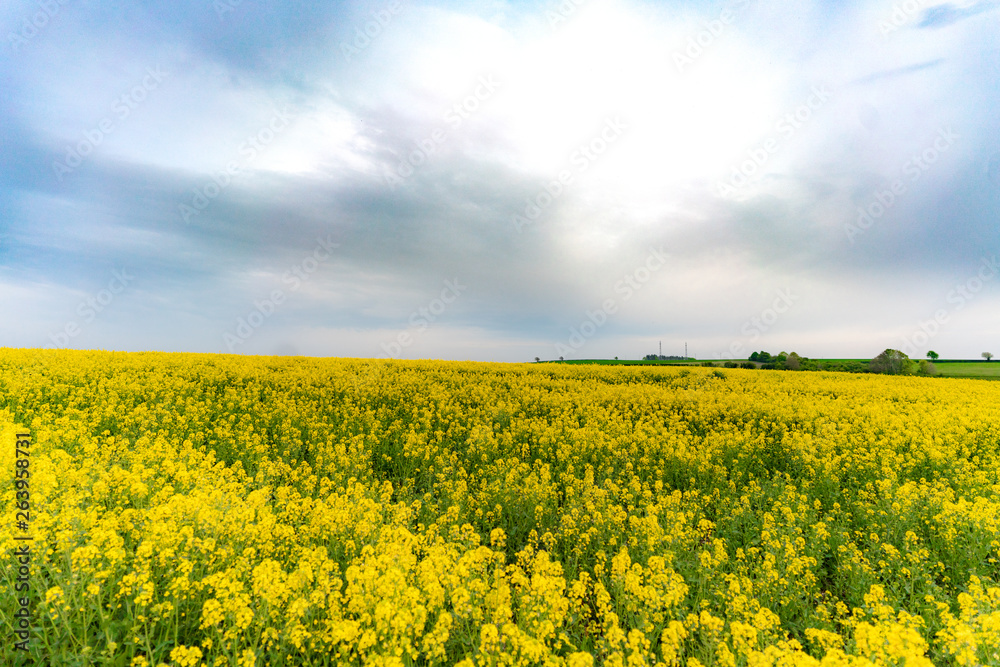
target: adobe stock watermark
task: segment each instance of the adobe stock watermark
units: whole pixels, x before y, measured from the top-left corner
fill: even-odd
[[[618,312],[619,301],[613,297],[604,300],[599,308],[593,311],[585,310],[585,319],[575,326],[571,326],[569,330],[570,334],[565,343],[561,342],[554,344],[557,356],[568,356],[580,350],[608,321],[610,317]],[[669,255],[661,249],[650,248],[644,263],[615,283],[612,291],[621,298],[622,303],[628,301],[650,280],[653,274],[665,265]]]
[[[585,4],[589,0],[562,0],[555,9],[546,10],[545,15],[551,29],[555,30],[568,20],[581,6]]]
[[[91,323],[112,304],[116,297],[123,292],[134,279],[134,276],[128,274],[127,269],[112,270],[112,277],[105,288],[81,301],[77,307],[76,312],[81,319],[84,325]],[[49,334],[49,338],[56,347],[67,346],[73,338],[79,335],[82,331],[81,325],[75,320],[70,320],[65,323],[61,330]]]
[[[721,182],[717,185],[720,196],[733,196],[740,189],[750,183],[750,179],[760,171],[773,155],[778,152],[782,144],[782,139],[788,140],[812,118],[831,98],[831,94],[825,85],[812,86],[810,95],[803,102],[790,111],[782,115],[773,125],[778,136],[770,137],[757,146],[747,150],[748,158],[733,168],[728,182]]]
[[[757,341],[761,336],[772,328],[784,314],[790,310],[799,297],[792,293],[791,289],[787,287],[783,290],[776,290],[776,295],[770,306],[762,310],[759,315],[749,318],[742,326],[740,331],[743,336],[748,337],[750,343]],[[743,343],[739,341],[733,341],[727,350],[728,356],[723,353],[717,353],[715,357],[721,359],[726,358],[733,359],[745,356],[746,349]]]
[[[428,162],[430,158],[449,137],[448,130],[438,127],[422,140],[414,141],[414,147],[396,167],[385,174],[386,184],[393,190],[416,172],[416,170]],[[456,130],[468,119],[481,108],[482,104],[491,98],[501,84],[494,76],[494,74],[480,76],[475,87],[461,100],[450,107],[443,115],[443,121],[450,126],[452,131]]]
[[[457,277],[453,280],[444,280],[444,287],[437,298],[431,300],[429,304],[412,312],[408,319],[409,328],[397,334],[393,341],[380,343],[382,350],[390,357],[396,357],[406,348],[414,344],[416,336],[427,330],[447,309],[449,305],[455,302],[468,287],[460,284]]]
[[[116,98],[111,107],[114,117],[103,117],[94,128],[84,131],[82,139],[76,145],[67,145],[64,159],[53,161],[52,168],[59,183],[83,164],[84,160],[96,150],[110,134],[136,110],[147,98],[152,91],[156,90],[168,74],[158,65],[154,68],[147,68],[142,80],[127,92]]]
[[[888,39],[889,36],[914,19],[921,9],[923,3],[919,0],[904,0],[893,5],[892,11],[886,18],[879,22],[879,29],[884,39]]]
[[[399,14],[403,6],[401,0],[393,0],[383,9],[372,12],[371,17],[361,26],[356,26],[354,38],[351,42],[342,41],[339,46],[342,54],[348,63],[371,45],[372,41],[378,37],[388,26],[395,16]]]
[[[742,10],[749,6],[751,0],[739,0],[731,6],[723,8],[717,18],[702,22],[703,29],[689,38],[684,49],[673,51],[673,59],[679,73],[684,75],[685,69],[693,65],[697,59],[713,46],[718,39],[727,31],[727,27],[733,24]]]
[[[236,8],[243,4],[243,0],[213,0],[213,7],[220,21],[224,21],[226,15],[235,12]]]
[[[251,338],[256,331],[285,303],[288,295],[281,289],[274,289],[267,297],[253,302],[253,309],[244,317],[237,318],[236,325],[232,333],[224,332],[223,339],[230,353],[234,353],[237,346],[241,345]],[[290,286],[291,291],[297,291],[324,262],[330,259],[333,250],[341,246],[333,241],[331,236],[327,235],[326,239],[319,238],[311,254],[282,274],[282,283]]]
[[[39,34],[60,12],[63,6],[69,3],[69,0],[35,0],[39,10],[22,20],[20,28],[17,32],[13,31],[8,33],[8,40],[13,51],[16,52]]]
[[[201,186],[192,189],[193,195],[189,203],[179,203],[179,214],[185,223],[190,223],[193,218],[199,215],[226,189],[232,184],[233,180],[244,168],[248,167],[269,144],[288,127],[290,121],[287,112],[277,111],[268,123],[241,143],[238,149],[238,153],[242,160],[232,160],[227,163],[224,170],[219,171]]]
[[[523,214],[513,214],[512,222],[517,232],[521,233],[525,226],[535,223],[546,209],[565,192],[566,188],[574,182],[575,176],[586,172],[594,162],[608,150],[611,145],[617,142],[628,127],[618,116],[606,120],[602,128],[593,138],[579,146],[569,157],[570,168],[560,170],[555,178],[534,195],[528,198]]]
[[[908,336],[904,336],[899,349],[909,356],[917,355],[919,350],[928,344],[951,318],[952,312],[961,310],[970,301],[983,289],[986,283],[1000,274],[1000,261],[994,256],[990,258],[981,258],[981,265],[973,276],[951,289],[946,296],[946,302],[953,305],[950,309],[942,308],[935,311],[932,318],[918,323],[918,327]]]
[[[897,178],[885,188],[876,191],[868,204],[857,208],[858,217],[856,223],[848,222],[844,227],[847,237],[851,244],[855,244],[855,238],[868,230],[887,213],[903,194],[907,192],[908,187],[902,178]],[[912,183],[917,182],[960,137],[949,127],[939,129],[938,135],[930,146],[918,154],[914,154],[902,166],[902,174]]]

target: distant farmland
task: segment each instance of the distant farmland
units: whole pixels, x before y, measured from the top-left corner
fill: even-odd
[[[934,363],[938,375],[954,378],[960,378],[1000,380],[1000,361],[987,362],[983,360],[939,360]],[[572,360],[553,360],[548,363],[612,365],[630,366],[643,365],[653,366],[674,365],[692,365],[699,366],[707,361],[720,366],[727,361],[734,361],[742,364],[746,359],[715,359],[667,360],[659,361],[653,360],[576,359]],[[840,363],[849,361],[866,362],[870,359],[819,358],[814,360],[819,363],[834,362]]]
[[[988,379],[995,380],[1000,379],[1000,362],[992,361],[988,362],[984,361],[939,361],[934,364],[939,373],[947,377]]]

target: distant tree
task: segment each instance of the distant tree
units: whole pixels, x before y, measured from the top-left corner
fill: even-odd
[[[893,349],[886,349],[876,357],[869,362],[868,366],[869,372],[888,374],[908,374],[912,372],[912,363],[908,356],[899,350]]]
[[[540,359],[537,355],[534,359],[536,363],[540,362]]]
[[[761,351],[758,357],[757,361],[764,363],[768,363],[772,361],[772,358],[769,352]]]
[[[617,361],[619,359],[618,356],[616,356],[613,358]]]
[[[749,361],[758,361],[759,357],[759,353],[755,351],[749,356]]]
[[[789,370],[800,370],[802,361],[802,357],[793,351],[790,355],[788,355],[785,361],[785,367]]]
[[[937,374],[936,368],[933,363],[925,359],[921,359],[918,363],[918,367],[917,374],[924,376],[933,376]]]
[[[560,361],[564,361],[564,357],[562,356],[560,356],[559,359]]]
[[[938,353],[932,350],[928,351],[926,356],[932,361],[936,361],[939,357]]]
[[[993,356],[994,356],[992,352],[983,352],[981,356],[988,362],[990,361]]]

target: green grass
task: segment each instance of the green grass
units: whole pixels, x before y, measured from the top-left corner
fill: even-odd
[[[983,361],[959,362],[940,361],[935,363],[935,367],[938,373],[946,377],[972,378],[976,378],[1000,380],[1000,362],[995,361],[987,362]]]

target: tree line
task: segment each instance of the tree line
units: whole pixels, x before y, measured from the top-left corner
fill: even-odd
[[[928,359],[913,360],[906,354],[899,350],[888,348],[869,361],[853,360],[839,360],[821,361],[801,356],[794,352],[789,353],[783,352],[773,356],[766,351],[754,352],[749,356],[749,361],[738,365],[749,368],[814,371],[834,371],[864,373],[864,372],[899,375],[915,375],[932,376],[938,374],[934,364]],[[932,351],[927,355],[935,360],[938,355]],[[728,362],[726,366],[737,367],[736,362]]]

